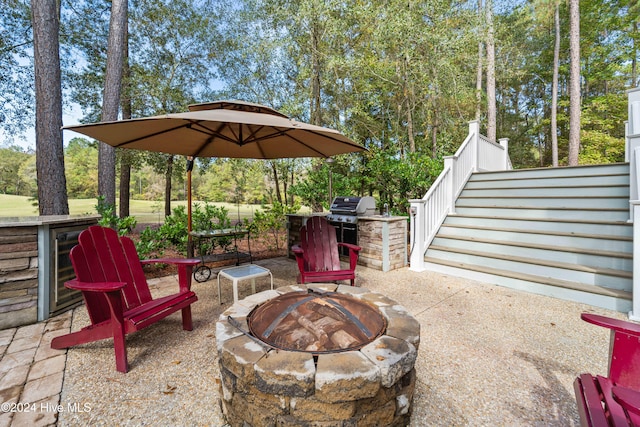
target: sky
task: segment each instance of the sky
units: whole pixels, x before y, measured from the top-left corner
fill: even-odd
[[[35,150],[36,146],[35,129],[35,125],[28,127],[22,137],[14,137],[12,141],[8,141],[2,131],[0,131],[0,145],[16,145],[28,149]],[[73,103],[73,105],[65,107],[63,111],[63,126],[76,124],[80,123],[80,118],[83,116],[79,105]],[[76,137],[81,137],[82,135],[69,130],[63,130],[63,143],[65,148],[70,140]]]

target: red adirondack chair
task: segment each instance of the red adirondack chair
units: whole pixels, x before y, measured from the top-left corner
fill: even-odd
[[[299,270],[298,283],[329,282],[343,280],[350,280],[351,285],[354,286],[356,265],[361,248],[356,245],[345,243],[338,243],[335,228],[327,222],[325,218],[318,216],[312,216],[300,230],[300,245],[294,245],[291,251],[295,254]],[[339,247],[349,248],[349,269],[343,269],[340,264]]]
[[[183,330],[192,330],[191,304],[198,300],[196,294],[190,290],[192,267],[200,263],[200,259],[156,259],[140,261],[133,242],[128,237],[121,237],[112,229],[93,225],[79,235],[79,244],[72,249],[69,255],[77,278],[65,283],[66,287],[81,291],[92,324],[79,331],[52,339],[51,348],[62,349],[76,345],[113,337],[116,361],[116,369],[121,372],[127,372],[128,368],[125,335],[142,329],[179,310],[182,311]],[[151,263],[161,263],[178,265],[179,293],[153,299],[148,286],[142,266]]]
[[[590,323],[611,329],[611,345],[609,357],[609,371],[607,377],[598,375],[594,376],[588,373],[580,375],[574,382],[574,388],[582,426],[640,426],[640,324],[620,320],[594,314],[582,313],[581,318]]]

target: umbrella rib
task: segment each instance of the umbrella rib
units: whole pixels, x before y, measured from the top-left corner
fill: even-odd
[[[202,125],[200,121],[195,121],[191,123],[203,129],[191,127],[194,131],[199,132],[205,134],[209,136],[205,142],[198,147],[194,154],[194,157],[199,157],[201,152],[206,146],[212,142],[215,136],[233,143],[233,139],[227,137],[219,133],[227,124],[222,122],[216,130],[212,130]]]
[[[263,139],[281,135],[287,132],[284,130],[278,130],[278,133],[259,138],[253,138],[256,134],[267,126],[259,125],[256,130],[252,129],[251,125],[239,123],[240,134],[236,134],[232,127],[226,123],[214,130],[211,129],[203,125],[202,122],[193,122],[193,124],[198,126],[203,129],[193,129],[195,130],[209,135],[213,138],[217,137],[227,141],[241,146],[248,142],[257,142]],[[232,133],[233,132],[235,139],[219,133],[226,125]],[[249,136],[245,138],[242,137],[242,127],[243,125],[248,127],[251,132]],[[206,141],[210,143],[210,140]]]
[[[245,124],[249,129],[251,131],[249,136],[245,138],[242,138],[242,134],[237,135],[229,125],[229,129],[233,132],[237,139],[231,138],[219,132],[227,125],[225,124],[214,130],[210,129],[199,122],[194,122],[193,124],[198,126],[198,128],[192,127],[193,130],[210,136],[205,143],[198,149],[196,156],[203,150],[206,145],[210,143],[216,137],[241,146],[247,143],[257,143],[262,156],[264,153],[259,144],[259,142],[287,134],[287,129],[280,130],[274,127],[264,126],[259,125],[254,129],[249,125]],[[261,137],[256,137],[255,135],[264,128],[272,128],[277,132]],[[238,124],[242,126],[243,124]]]
[[[323,157],[329,157],[324,153],[309,145],[297,138],[289,134],[285,130],[280,134],[284,134],[288,137]],[[338,139],[325,134],[309,130],[308,132],[340,143],[358,147],[358,148],[362,148],[360,146],[344,141]],[[271,135],[268,137],[262,138],[261,141],[280,135]]]

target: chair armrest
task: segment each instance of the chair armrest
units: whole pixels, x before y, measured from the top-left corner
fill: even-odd
[[[351,251],[359,252],[362,248],[359,246],[352,244],[340,242],[337,243],[339,247],[345,247],[349,249]]]
[[[193,266],[198,264],[202,261],[200,259],[190,258],[166,258],[162,259],[155,259],[141,260],[140,263],[144,265],[145,264],[155,264],[159,263],[176,265],[178,266],[182,265]]]
[[[638,415],[640,415],[640,392],[638,391],[627,388],[625,387],[615,386],[611,388],[611,392],[615,400],[628,412]]]
[[[201,263],[201,259],[189,258],[165,258],[163,259],[154,259],[142,260],[140,264],[150,264],[159,263],[176,265],[178,268],[178,279],[179,287],[181,292],[186,292],[190,291],[193,266]]]
[[[296,244],[291,247],[291,251],[294,253],[298,268],[300,275],[302,279],[302,283],[304,283],[305,264],[304,255],[304,250],[300,247],[301,246]]]
[[[582,313],[581,318],[585,321],[600,326],[611,329],[617,332],[621,332],[627,334],[640,337],[640,324],[630,322],[598,315],[587,313]]]
[[[359,246],[352,244],[340,242],[338,242],[338,247],[344,247],[348,248],[349,252],[349,258],[350,270],[355,270],[360,252],[362,248]]]
[[[301,267],[304,260],[304,250],[298,245],[292,245],[291,250],[295,256],[298,263]]]
[[[76,290],[80,291],[99,292],[108,292],[119,291],[126,286],[126,282],[96,282],[92,283],[88,282],[81,282],[77,280],[71,280],[66,282],[65,283],[65,287]]]

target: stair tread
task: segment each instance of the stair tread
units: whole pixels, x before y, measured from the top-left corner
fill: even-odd
[[[569,237],[580,237],[584,238],[613,240],[624,241],[633,241],[633,236],[627,236],[605,235],[565,232],[556,232],[541,230],[526,230],[509,228],[477,226],[458,224],[451,224],[443,223],[440,229],[449,227],[450,228],[475,229],[486,231],[500,231],[507,232],[528,234],[547,235]]]
[[[457,198],[462,199],[469,199],[473,198],[480,199],[546,199],[628,199],[628,196],[612,195],[578,195],[574,196],[558,195],[488,195],[461,195]]]
[[[486,209],[490,208],[505,209],[515,209],[538,210],[542,210],[546,211],[553,210],[581,211],[591,211],[614,212],[618,212],[629,211],[629,208],[605,208],[571,207],[551,207],[529,206],[507,206],[485,205],[471,205],[457,206],[455,207],[468,208],[479,208]]]
[[[612,251],[594,250],[576,247],[556,246],[541,244],[499,240],[482,238],[483,239],[472,237],[437,233],[436,238],[460,240],[509,246],[513,246],[561,252],[566,252],[600,256],[632,259],[633,257],[632,253]]]
[[[484,190],[488,191],[495,190],[503,190],[524,189],[528,190],[533,189],[541,189],[558,190],[580,188],[607,188],[616,187],[627,188],[630,186],[627,184],[592,184],[588,185],[581,185],[577,186],[565,185],[541,185],[522,187],[505,186],[503,187],[480,187],[472,188],[472,190]],[[495,181],[503,181],[507,182],[511,180],[508,179],[499,179],[495,180],[483,180],[470,181],[468,182],[477,183]],[[514,179],[517,180],[524,180],[524,178]]]
[[[460,263],[428,257],[425,257],[425,262],[442,265],[494,275],[532,282],[580,291],[593,293],[623,299],[632,300],[632,293],[627,291],[614,289],[596,285],[589,285],[581,283],[522,273],[471,264]]]
[[[616,173],[591,175],[587,174],[575,175],[568,175],[538,176],[528,176],[524,177],[512,176],[508,177],[504,176],[497,176],[493,178],[488,178],[482,175],[498,174],[511,175],[515,175],[518,171],[510,170],[512,171],[486,171],[474,172],[468,182],[475,182],[473,183],[484,182],[509,181],[540,181],[560,179],[570,179],[593,178],[595,177],[605,179],[609,177],[628,177],[630,173]],[[611,184],[615,186],[619,184]],[[608,184],[602,184],[606,186]]]
[[[625,221],[610,221],[588,220],[558,218],[523,218],[498,216],[471,215],[455,213],[448,215],[452,217],[475,219],[488,219],[501,220],[524,221],[549,222],[575,223],[582,224],[612,225],[620,225],[632,228],[632,223]]]
[[[459,253],[489,258],[499,259],[503,260],[551,267],[569,270],[580,271],[590,273],[633,279],[633,273],[628,271],[592,267],[569,263],[565,263],[553,261],[540,260],[535,258],[530,258],[476,251],[457,248],[450,248],[438,245],[430,245],[428,251],[432,249],[448,252]]]

